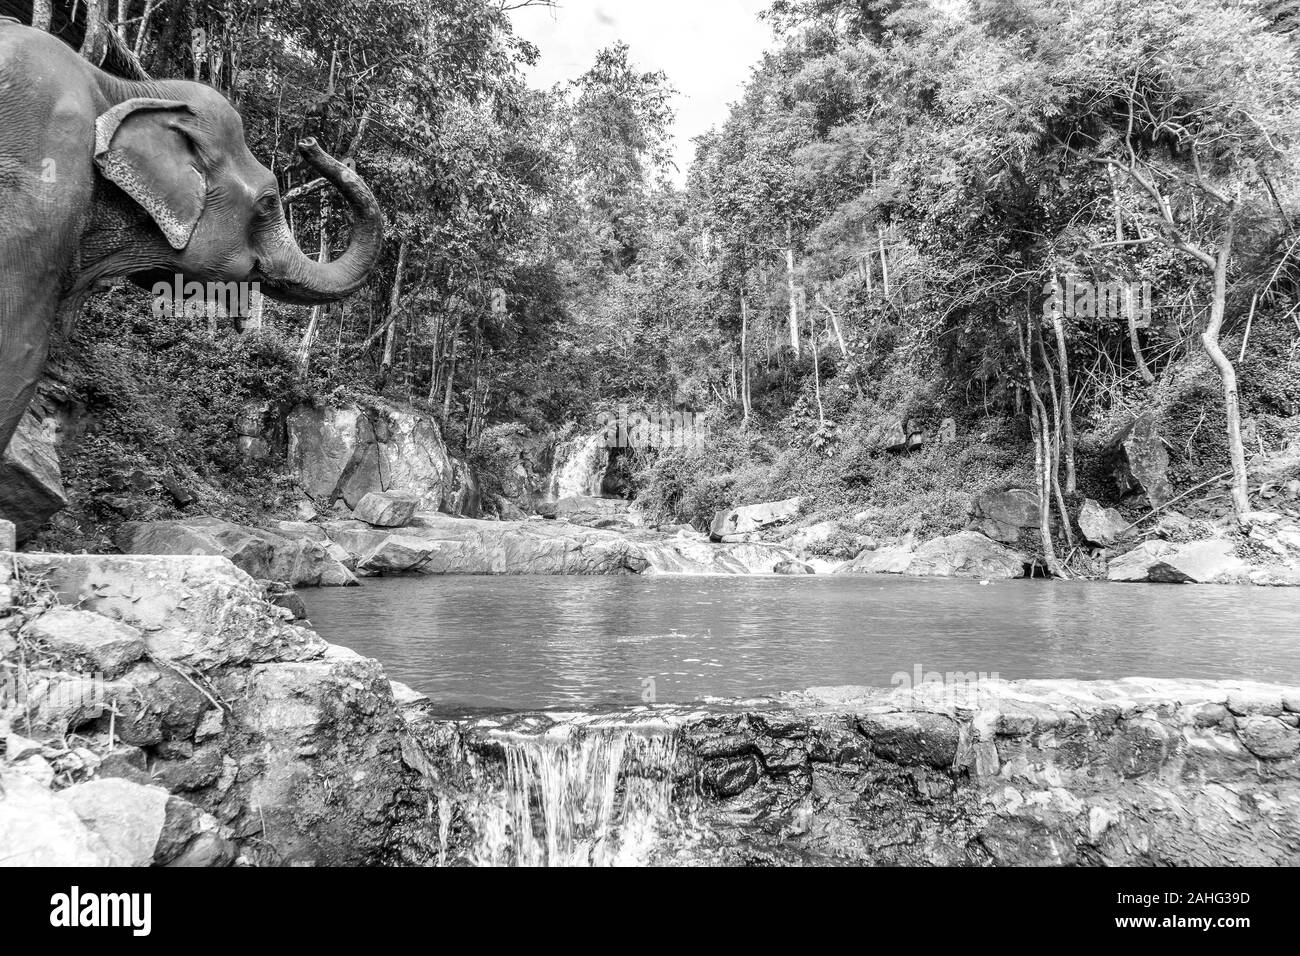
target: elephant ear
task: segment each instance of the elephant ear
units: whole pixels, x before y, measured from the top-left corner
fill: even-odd
[[[207,184],[194,145],[179,121],[181,115],[189,112],[189,106],[179,101],[137,98],[118,104],[100,116],[96,124],[95,160],[102,174],[129,195],[147,211],[163,232],[173,249],[182,250],[187,246],[204,208]]]

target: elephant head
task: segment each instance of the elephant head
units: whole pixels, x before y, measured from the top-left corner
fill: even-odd
[[[189,278],[223,282],[254,281],[272,298],[301,305],[335,301],[361,288],[382,251],[383,214],[372,193],[353,170],[328,156],[312,139],[298,145],[301,156],[345,197],[354,216],[349,248],[336,260],[326,263],[311,259],[299,248],[288,225],[274,175],[253,157],[246,145],[242,121],[237,111],[216,91],[197,83],[175,81],[155,84],[156,95],[127,98],[100,115],[96,123],[95,162],[100,174],[118,187],[148,214],[165,244],[154,234],[154,254],[142,257],[132,274],[138,278],[171,269]]]

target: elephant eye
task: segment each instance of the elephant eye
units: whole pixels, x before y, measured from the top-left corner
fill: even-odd
[[[275,212],[278,204],[278,195],[272,193],[268,193],[262,195],[257,201],[256,206],[259,213],[263,215],[269,215]]]

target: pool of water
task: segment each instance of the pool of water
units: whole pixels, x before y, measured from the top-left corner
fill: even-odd
[[[507,710],[618,708],[648,701],[667,703],[765,695],[820,685],[861,684],[889,687],[899,674],[973,672],[1009,679],[1156,677],[1258,680],[1300,684],[1300,590],[1029,581],[992,582],[857,576],[813,577],[436,577],[368,580],[365,587],[305,592],[312,622],[326,639],[382,661],[390,677],[431,696],[445,715]]]

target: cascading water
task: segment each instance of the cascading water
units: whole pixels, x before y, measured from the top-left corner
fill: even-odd
[[[657,835],[672,819],[673,769],[677,756],[677,733],[666,727],[558,725],[538,734],[511,732],[492,735],[506,753],[503,783],[467,815],[477,837],[471,861],[479,865],[551,866],[627,866],[643,862],[655,846]]]
[[[577,496],[600,496],[610,453],[605,443],[605,434],[601,432],[590,436],[578,436],[560,443],[555,448],[553,466],[548,489],[553,500]]]

